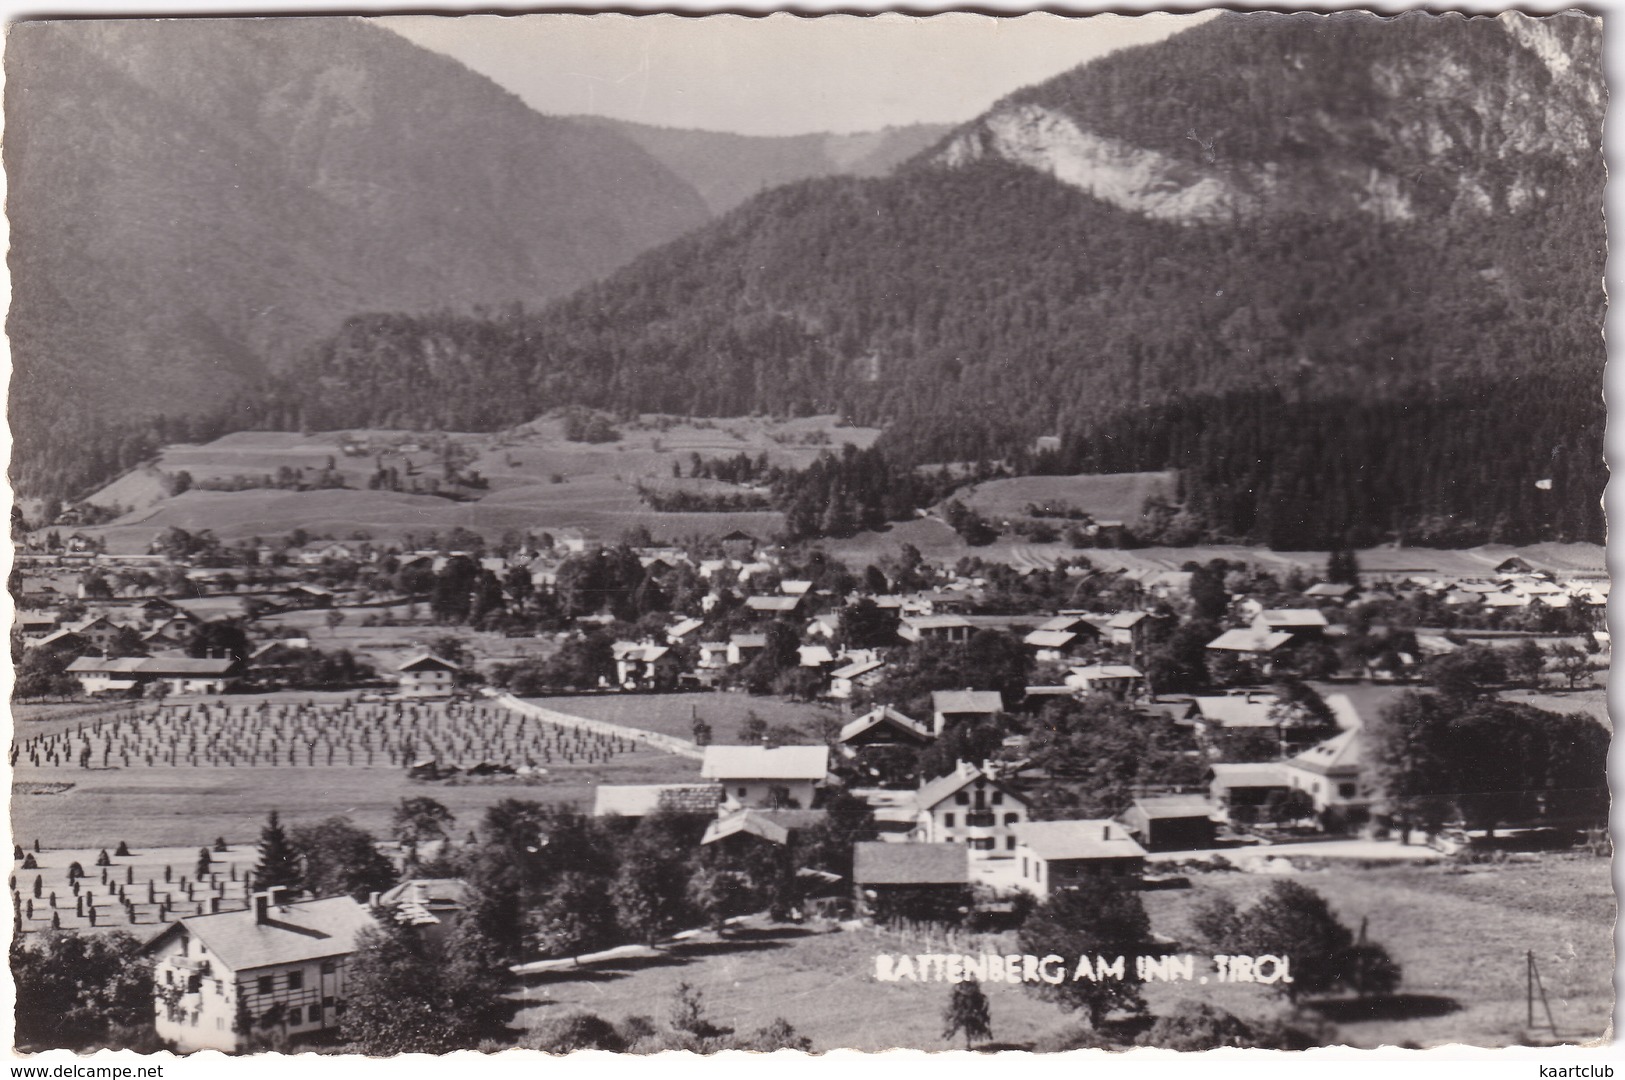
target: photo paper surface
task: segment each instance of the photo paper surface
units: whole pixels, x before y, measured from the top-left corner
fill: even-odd
[[[1198,14],[1129,16],[619,16],[44,19],[11,24],[4,55],[13,511],[12,910],[17,1050],[334,1053],[993,1050],[1579,1046],[1610,1033],[1614,963],[1608,775],[1602,24],[1594,15]]]

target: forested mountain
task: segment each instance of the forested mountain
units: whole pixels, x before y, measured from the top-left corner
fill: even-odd
[[[25,491],[66,489],[151,440],[133,418],[233,410],[211,422],[252,427],[255,380],[360,311],[468,310],[557,297],[706,221],[707,209],[694,190],[627,138],[533,112],[516,97],[456,62],[356,18],[24,22],[8,28],[5,143],[13,301],[8,326],[15,369],[11,421],[19,442],[14,482]]]
[[[1158,44],[1122,51],[1014,95],[889,177],[817,179],[773,190],[536,315],[479,320],[382,316],[356,320],[310,356],[297,402],[329,425],[381,422],[467,427],[505,424],[564,403],[695,414],[832,411],[889,427],[881,446],[905,463],[1003,457],[1031,470],[1182,468],[1183,496],[1211,536],[1260,539],[1290,548],[1401,537],[1450,542],[1554,536],[1601,539],[1603,267],[1600,30],[1596,19],[1227,15]],[[1064,450],[1035,460],[1025,450],[1040,433],[1061,434]]]
[[[952,126],[935,124],[906,125],[859,133],[819,133],[790,136],[758,136],[698,130],[665,128],[600,117],[576,117],[580,123],[604,127],[628,136],[697,190],[714,214],[724,214],[752,196],[770,188],[805,179],[841,175],[868,177],[884,175],[938,141]]]

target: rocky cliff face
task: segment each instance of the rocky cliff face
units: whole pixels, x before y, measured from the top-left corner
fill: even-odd
[[[950,169],[993,158],[1042,172],[1116,207],[1154,219],[1189,224],[1226,222],[1278,212],[1357,213],[1397,223],[1423,214],[1516,212],[1547,196],[1550,169],[1579,167],[1598,154],[1597,118],[1605,92],[1597,60],[1598,30],[1594,20],[1564,17],[1540,19],[1510,13],[1494,19],[1433,18],[1431,24],[1412,23],[1413,34],[1381,36],[1383,20],[1347,15],[1337,34],[1323,33],[1323,16],[1264,26],[1255,17],[1229,16],[1157,47],[1166,63],[1149,69],[1132,55],[1111,56],[1041,87],[1020,91],[957,133],[929,159]]]

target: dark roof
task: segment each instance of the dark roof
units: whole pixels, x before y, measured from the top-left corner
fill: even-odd
[[[859,842],[854,847],[854,881],[859,885],[906,885],[963,884],[969,881],[969,850],[966,845],[951,843],[909,843]]]

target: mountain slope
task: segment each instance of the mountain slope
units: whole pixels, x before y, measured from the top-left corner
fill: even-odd
[[[13,423],[21,440],[16,478],[23,488],[52,485],[47,433],[158,412],[175,414],[215,409],[357,311],[491,307],[558,296],[705,221],[706,209],[692,189],[626,138],[535,113],[487,79],[384,30],[353,19],[196,20],[18,23],[8,33],[5,161],[12,240]]]
[[[951,125],[917,124],[852,134],[813,134],[774,137],[658,127],[599,117],[577,117],[578,122],[619,132],[639,145],[698,190],[714,214],[726,213],[752,196],[770,188],[805,179],[839,175],[867,177],[884,175],[938,141]]]

